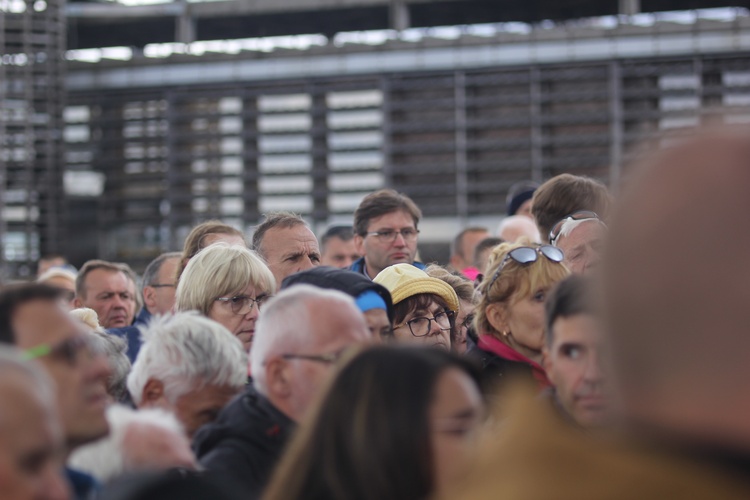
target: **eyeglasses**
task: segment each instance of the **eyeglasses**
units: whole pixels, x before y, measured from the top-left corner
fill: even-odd
[[[438,328],[442,331],[449,330],[451,327],[451,320],[454,316],[454,311],[443,311],[436,314],[432,318],[422,317],[413,318],[405,323],[409,328],[412,335],[416,337],[423,337],[429,334],[431,330],[431,326],[433,321],[437,324]]]
[[[375,236],[381,243],[390,243],[394,242],[399,234],[401,235],[405,242],[412,242],[416,240],[420,230],[409,228],[398,230],[394,230],[388,229],[380,231],[366,233],[367,236]]]
[[[512,250],[507,254],[501,263],[487,286],[486,290],[490,290],[494,283],[498,278],[502,270],[510,259],[522,265],[530,264],[536,261],[539,254],[543,255],[549,260],[553,262],[559,263],[563,261],[564,255],[560,249],[550,245],[542,245],[537,247],[519,247]]]
[[[283,354],[281,357],[284,359],[298,359],[316,362],[326,364],[332,364],[338,361],[346,350],[347,349],[343,349],[338,351],[329,353],[317,354]]]
[[[239,315],[247,314],[252,310],[253,304],[257,305],[259,312],[262,306],[272,297],[264,294],[255,298],[245,295],[239,295],[231,297],[219,297],[214,300],[230,304],[233,313]]]
[[[176,287],[176,284],[157,284],[146,285],[153,288],[172,287]]]
[[[76,366],[83,352],[88,357],[92,357],[95,351],[93,343],[93,339],[86,334],[81,334],[67,339],[55,345],[45,344],[38,345],[23,352],[23,358],[27,360],[32,360],[47,356],[59,359],[71,366]]]
[[[595,212],[587,210],[580,210],[568,215],[553,225],[552,229],[549,234],[549,241],[553,246],[560,235],[560,234],[565,223],[570,220],[578,221],[595,219],[593,220],[601,220]]]
[[[466,316],[463,321],[460,325],[460,327],[467,329],[469,329],[472,325],[475,315],[473,313]]]

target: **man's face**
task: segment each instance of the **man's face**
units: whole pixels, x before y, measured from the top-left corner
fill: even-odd
[[[261,245],[261,252],[264,256],[276,280],[277,286],[279,288],[284,278],[295,273],[319,266],[321,258],[317,239],[310,229],[304,225],[300,224],[289,228],[272,228],[265,233]]]
[[[135,292],[135,285],[124,272],[104,269],[95,269],[87,274],[85,282],[85,295],[76,299],[77,307],[89,307],[97,312],[100,325],[104,328],[120,328],[132,324],[134,318],[136,305]]]
[[[363,313],[367,325],[372,335],[373,339],[383,342],[390,340],[393,336],[393,331],[392,326],[388,318],[387,311],[383,309],[375,308],[376,309],[371,309]]]
[[[461,244],[460,253],[453,254],[450,258],[450,264],[455,270],[460,271],[473,266],[473,258],[475,249],[478,243],[490,235],[487,231],[470,231],[472,232],[467,232],[463,235]]]
[[[183,424],[186,433],[191,440],[194,435],[200,427],[213,421],[217,418],[219,413],[229,401],[242,390],[230,385],[203,385],[178,397],[174,403],[173,410],[178,419]]]
[[[26,375],[18,373],[9,373],[0,384],[0,398],[4,402],[2,414],[0,418],[0,499],[30,499],[61,500],[69,498],[68,484],[62,476],[63,436],[53,408],[48,401],[42,401],[42,395],[35,392],[36,388]]]
[[[330,266],[345,269],[351,266],[360,256],[358,253],[353,239],[345,241],[337,237],[331,237],[326,242],[324,250],[321,259],[321,265]]]
[[[584,427],[593,427],[605,424],[609,415],[610,403],[606,390],[605,379],[601,367],[601,333],[598,324],[593,316],[586,314],[580,314],[568,317],[559,317],[553,324],[553,342],[545,351],[544,362],[546,371],[555,389],[559,403],[578,424]]]
[[[50,353],[37,358],[56,383],[58,411],[69,450],[108,434],[108,425],[104,413],[108,398],[105,388],[107,379],[112,373],[104,355],[94,354],[89,346],[91,336],[53,301],[37,300],[25,303],[17,309],[12,319],[17,345],[22,351],[49,345]]]
[[[288,354],[297,355],[314,356],[340,353],[347,348],[360,343],[371,341],[372,337],[360,311],[332,307],[326,302],[317,302],[315,310],[310,315],[316,319],[310,327],[311,343],[304,348]],[[332,363],[308,358],[295,358],[283,360],[287,363],[289,381],[289,417],[297,422],[302,418],[313,400],[332,373]]]
[[[405,263],[412,264],[415,259],[417,244],[417,238],[406,239],[402,234],[396,234],[394,239],[390,240],[381,236],[368,234],[364,236],[358,235],[354,237],[358,252],[364,255],[368,275],[373,278],[381,271],[387,267],[399,263]],[[415,221],[407,212],[399,210],[371,219],[367,229],[368,233],[376,232],[381,233],[389,231],[402,231],[407,230],[416,231]]]
[[[169,313],[174,305],[176,288],[175,281],[177,266],[179,262],[179,257],[165,259],[159,271],[156,282],[151,286],[144,287],[143,291],[145,307],[152,314],[164,314]]]
[[[566,236],[562,236],[558,238],[557,245],[564,253],[564,262],[572,273],[582,274],[586,274],[592,271],[598,263],[605,231],[604,225],[595,220],[583,222],[576,227]]]

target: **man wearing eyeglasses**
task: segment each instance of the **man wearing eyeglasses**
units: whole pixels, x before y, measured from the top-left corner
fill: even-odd
[[[419,231],[417,227],[422,214],[420,209],[408,196],[391,189],[383,189],[370,194],[363,199],[354,214],[355,244],[357,250],[363,257],[356,261],[349,269],[362,274],[372,279],[385,268],[398,263],[412,264],[422,270],[426,267],[422,263],[415,261]]]
[[[75,322],[61,306],[61,291],[44,285],[34,284],[10,287],[0,292],[0,343],[12,344],[23,350],[25,358],[37,360],[55,382],[57,400],[67,453],[82,445],[95,440],[107,434],[109,429],[105,416],[105,409],[108,399],[105,387],[111,371],[106,358],[91,348],[91,338],[81,324]],[[68,470],[68,476],[73,484],[76,494],[81,498],[93,487],[93,481],[80,473]]]
[[[212,474],[250,499],[260,498],[285,445],[298,422],[305,416],[312,402],[331,375],[333,365],[348,347],[372,341],[372,336],[354,300],[341,292],[300,284],[279,293],[264,306],[257,324],[253,347],[250,353],[250,366],[253,382],[241,397],[235,399],[224,408],[215,422],[200,429],[194,438],[194,447],[201,464]]]

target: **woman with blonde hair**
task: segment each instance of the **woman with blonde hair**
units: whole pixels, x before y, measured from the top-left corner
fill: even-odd
[[[243,246],[217,242],[198,252],[188,263],[177,286],[175,307],[176,311],[197,310],[203,315],[219,323],[228,329],[242,341],[245,348],[249,353],[255,330],[255,324],[262,306],[275,292],[275,280],[271,272],[261,258],[254,252]]]
[[[513,378],[524,377],[536,380],[541,389],[550,385],[541,363],[544,340],[544,307],[547,294],[554,284],[570,274],[563,262],[563,252],[554,246],[534,244],[523,239],[518,242],[501,244],[492,251],[484,280],[479,288],[482,297],[475,311],[474,325],[478,338],[477,345],[469,349],[468,354],[479,360],[488,382],[493,385]]]

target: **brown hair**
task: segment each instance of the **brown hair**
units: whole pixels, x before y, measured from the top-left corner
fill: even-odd
[[[370,220],[396,211],[403,211],[409,214],[413,218],[415,229],[422,216],[421,210],[409,197],[392,189],[383,189],[374,192],[366,196],[359,205],[354,214],[354,229],[355,233],[364,237],[367,233]]]
[[[218,220],[209,220],[198,225],[193,228],[188,235],[184,243],[180,261],[177,268],[176,280],[178,281],[189,260],[205,247],[204,242],[205,237],[210,234],[222,234],[238,236],[244,239],[243,233],[235,228],[224,223]]]
[[[599,181],[585,176],[577,176],[565,173],[554,177],[547,181],[535,191],[532,201],[532,213],[540,232],[540,236],[544,242],[548,242],[549,234],[554,224],[576,211],[581,210],[590,210],[596,212],[602,219],[606,219],[612,200],[607,187]]]
[[[439,279],[445,282],[452,287],[460,300],[466,301],[475,304],[478,302],[479,298],[472,281],[456,273],[453,273],[442,267],[436,264],[432,264],[425,268],[425,272],[431,277]]]
[[[487,268],[487,273],[479,289],[482,296],[475,311],[474,327],[477,334],[491,334],[500,338],[500,334],[489,322],[486,311],[490,304],[499,303],[509,306],[534,294],[537,290],[549,288],[570,274],[566,266],[561,262],[553,262],[542,256],[538,256],[537,260],[529,264],[520,264],[510,258],[496,279],[492,280],[495,274],[509,252],[516,248],[534,245],[527,240],[523,238],[515,243],[504,243],[493,249]]]

